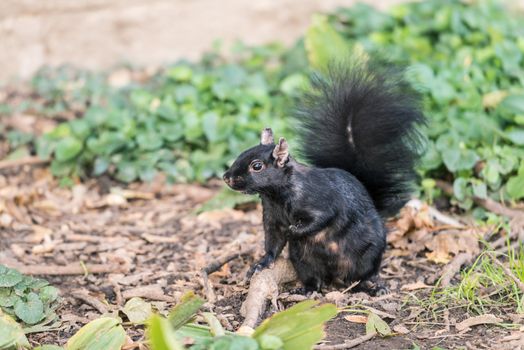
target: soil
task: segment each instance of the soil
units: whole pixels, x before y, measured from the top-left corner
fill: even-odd
[[[355,0],[278,0],[259,0],[255,1],[235,0],[216,1],[212,0],[84,0],[80,1],[60,0],[1,0],[0,7],[0,81],[18,76],[27,79],[41,66],[67,64],[93,69],[104,69],[119,63],[130,63],[154,67],[183,58],[196,59],[204,52],[212,48],[214,41],[219,38],[227,48],[238,39],[249,44],[261,44],[275,41],[290,44],[305,32],[313,13],[333,10],[337,7],[354,5]],[[403,0],[363,0],[381,9]]]
[[[43,276],[60,289],[62,297],[58,313],[62,321],[58,330],[29,335],[32,344],[52,343],[62,344],[84,324],[102,314],[91,303],[77,296],[77,291],[88,291],[89,299],[103,302],[108,311],[117,310],[126,299],[138,294],[163,312],[168,311],[185,291],[192,290],[209,299],[210,295],[204,291],[200,270],[222,254],[256,245],[255,253],[231,261],[208,278],[216,300],[207,303],[204,308],[216,312],[227,329],[236,330],[243,320],[239,310],[248,288],[241,282],[249,266],[261,255],[263,238],[260,206],[252,206],[250,210],[223,209],[196,214],[194,210],[215,194],[220,186],[214,180],[207,186],[168,184],[160,177],[150,184],[135,184],[125,186],[108,179],[96,179],[77,184],[69,189],[59,187],[46,168],[39,166],[24,166],[2,170],[0,177],[0,197],[4,207],[0,232],[0,263],[23,270],[30,266],[44,266],[48,269]],[[464,347],[470,349],[515,349],[516,344],[501,341],[512,334],[512,330],[494,326],[478,326],[467,332],[456,332],[453,324],[471,316],[464,308],[451,311],[447,330],[442,318],[434,319],[409,296],[426,299],[429,292],[426,288],[409,290],[401,287],[426,280],[442,269],[426,259],[423,254],[407,256],[395,256],[395,249],[391,248],[386,255],[381,276],[391,293],[385,296],[375,298],[363,293],[336,294],[332,289],[312,297],[351,308],[361,305],[373,307],[394,330],[396,325],[403,325],[409,333],[383,337],[378,336],[360,345],[355,349],[411,349],[416,343],[422,350],[437,346],[449,349]],[[365,324],[349,322],[344,317],[351,313],[343,312],[327,324],[325,343],[338,344],[365,334]],[[55,275],[65,266],[77,266],[81,260],[88,268],[94,264],[111,268],[109,273],[68,275]],[[284,309],[294,303],[289,291],[296,285],[283,288],[279,304]],[[130,326],[127,330],[132,340],[139,341],[143,333],[143,328]],[[265,317],[276,311],[268,308]]]

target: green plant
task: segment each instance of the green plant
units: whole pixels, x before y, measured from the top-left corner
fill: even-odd
[[[323,324],[337,314],[336,306],[330,304],[320,305],[314,301],[304,301],[284,311],[278,313],[267,319],[249,336],[240,335],[225,331],[216,317],[210,313],[203,313],[203,317],[208,325],[204,326],[186,322],[194,317],[203,302],[197,297],[192,294],[186,294],[167,319],[160,316],[154,316],[150,321],[148,327],[149,339],[153,350],[161,350],[165,349],[172,350],[184,349],[184,339],[190,350],[203,350],[207,349],[224,350],[234,349],[259,350],[276,350],[311,349],[313,345],[323,338]]]
[[[283,117],[292,95],[303,80],[301,75],[287,75],[293,69],[285,64],[287,53],[275,45],[251,50],[245,48],[240,51],[239,63],[222,61],[221,57],[214,55],[207,56],[199,63],[181,62],[171,66],[151,78],[147,84],[130,86],[114,91],[103,100],[97,94],[81,118],[60,124],[56,129],[40,138],[36,143],[37,154],[44,158],[53,156],[51,167],[53,174],[60,177],[71,176],[95,176],[108,173],[125,182],[137,180],[147,181],[152,179],[158,171],[163,171],[176,181],[203,181],[221,173],[229,161],[241,150],[257,142],[259,133],[263,126],[272,125],[281,132],[287,131]],[[50,88],[45,88],[54,94],[63,95]],[[267,61],[273,61],[275,66],[268,66]]]
[[[455,203],[468,210],[473,204],[472,197],[502,199],[523,199],[524,166],[520,160],[524,158],[524,32],[523,18],[506,11],[503,1],[479,0],[471,3],[458,0],[427,0],[421,2],[407,3],[392,7],[387,13],[363,4],[340,10],[330,16],[331,23],[355,47],[371,54],[382,54],[395,61],[408,65],[408,77],[413,84],[425,97],[425,112],[431,119],[430,127],[426,130],[429,140],[421,171],[426,178],[450,179],[453,183]]]
[[[518,313],[524,311],[524,297],[521,290],[514,280],[509,276],[500,265],[494,262],[495,256],[492,252],[486,251],[480,256],[470,268],[463,272],[461,282],[455,287],[451,291],[456,293],[457,298],[462,299],[468,302],[468,306],[479,313],[486,312],[489,308],[494,307],[509,306]],[[524,282],[524,252],[521,248],[517,254],[513,248],[508,248],[507,254],[505,255],[508,261],[508,268],[514,276],[522,282]]]
[[[58,290],[54,287],[49,285],[47,281],[20,274],[18,271],[0,265],[0,307],[3,312],[17,318],[25,323],[28,327],[37,324],[47,324],[52,322],[58,318],[55,312],[57,306]]]

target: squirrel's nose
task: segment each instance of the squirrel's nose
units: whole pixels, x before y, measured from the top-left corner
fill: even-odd
[[[223,179],[226,184],[229,184],[231,180],[229,172],[226,172],[225,174],[224,172]]]

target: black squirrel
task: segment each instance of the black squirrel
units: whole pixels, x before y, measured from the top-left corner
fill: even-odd
[[[423,140],[419,127],[425,125],[426,120],[421,110],[420,97],[403,78],[403,70],[388,64],[377,64],[369,60],[343,65],[331,65],[325,75],[313,75],[311,89],[299,101],[295,118],[301,143],[301,155],[311,166],[301,164],[290,156],[286,140],[282,137],[275,145],[272,131],[268,128],[262,131],[261,144],[242,152],[222,178],[232,189],[249,194],[260,194],[263,207],[263,224],[265,232],[265,256],[248,271],[248,279],[254,272],[270,266],[289,242],[289,257],[306,292],[319,291],[321,287],[331,284],[347,285],[357,281],[372,281],[377,276],[386,244],[385,218],[396,214],[409,198],[416,176],[415,165],[420,156],[419,148]]]

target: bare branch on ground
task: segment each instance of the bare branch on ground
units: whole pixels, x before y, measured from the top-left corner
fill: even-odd
[[[101,301],[95,297],[91,296],[87,291],[83,290],[75,290],[70,293],[73,297],[82,301],[96,309],[100,314],[104,314],[108,312],[109,312],[109,307]]]
[[[297,275],[291,263],[288,259],[282,257],[277,259],[272,268],[265,269],[257,273],[252,277],[247,297],[242,306],[240,312],[245,318],[241,327],[247,327],[254,328],[257,323],[259,318],[265,310],[268,298],[275,301],[279,293],[279,286],[297,280]]]
[[[42,159],[38,157],[34,156],[35,157],[28,157],[20,159],[4,160],[0,161],[0,170],[18,167],[26,165],[42,165],[46,164],[50,162],[47,158],[47,160]]]

